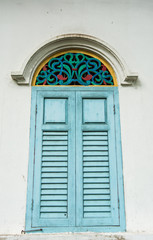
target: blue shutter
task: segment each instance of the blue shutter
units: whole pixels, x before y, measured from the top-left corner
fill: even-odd
[[[119,220],[117,188],[116,158],[115,143],[115,129],[114,122],[113,99],[113,92],[94,92],[77,92],[77,96],[76,101],[77,101],[76,118],[76,142],[77,146],[76,155],[77,156],[76,163],[76,169],[77,179],[76,184],[77,222],[77,226],[110,226],[119,224]]]
[[[37,95],[37,108],[35,146],[35,155],[34,178],[34,184],[32,224],[34,227],[65,226],[74,226],[75,216],[75,174],[75,152],[74,150],[75,146],[75,97],[74,93],[69,92],[39,91]]]
[[[118,102],[118,90],[114,88],[77,87],[73,88],[63,87],[46,88],[34,87],[32,94],[31,123],[30,158],[28,184],[26,227],[26,231],[39,231],[41,227],[43,232],[86,231],[125,231],[124,201],[122,171],[121,143],[120,136],[119,111]],[[114,102],[116,106],[116,113],[114,113]],[[34,108],[35,103],[37,111],[35,115]]]

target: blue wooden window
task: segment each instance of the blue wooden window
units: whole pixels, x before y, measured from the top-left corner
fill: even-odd
[[[81,87],[71,88],[65,87],[50,89],[47,87],[42,88],[38,87],[32,89],[31,128],[29,173],[27,202],[26,231],[60,232],[71,231],[97,231],[101,232],[120,231],[125,231],[124,199],[123,192],[122,165],[119,116],[118,97],[118,89],[115,87],[96,88],[92,87],[87,88]]]

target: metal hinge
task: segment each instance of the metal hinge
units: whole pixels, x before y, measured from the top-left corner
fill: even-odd
[[[116,112],[115,105],[113,105],[113,109],[115,115]]]
[[[31,209],[32,211],[33,209],[33,200],[32,198]]]
[[[118,198],[118,209],[120,209],[120,202]]]
[[[39,231],[43,231],[43,229],[35,229],[31,230],[22,230],[21,233],[22,234],[34,232]]]
[[[36,104],[35,112],[37,115],[37,106]]]

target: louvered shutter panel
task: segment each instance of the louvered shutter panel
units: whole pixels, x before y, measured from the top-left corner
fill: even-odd
[[[78,92],[77,95],[76,128],[76,140],[77,148],[76,153],[77,157],[76,162],[76,172],[77,176],[76,187],[77,209],[77,226],[110,226],[119,224],[118,202],[117,189],[116,159],[115,144],[114,112],[113,111],[113,92],[93,92]]]
[[[73,226],[75,219],[75,186],[74,188],[75,180],[75,170],[73,166],[75,165],[75,153],[74,149],[75,143],[74,139],[75,133],[75,97],[74,93],[53,91],[40,91],[37,95],[37,107],[36,128],[35,157],[34,180],[33,210],[32,221],[33,227],[66,226]]]

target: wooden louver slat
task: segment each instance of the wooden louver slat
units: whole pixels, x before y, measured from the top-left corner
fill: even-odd
[[[109,164],[108,155],[109,157],[108,148],[108,135],[107,131],[91,132],[90,131],[86,132],[84,130],[83,135],[83,214],[84,218],[98,217],[109,217],[111,213],[110,191],[109,168]]]
[[[68,187],[67,177],[68,171],[68,148],[67,144],[68,134],[66,131],[62,132],[44,131],[43,130],[42,152],[42,156],[41,179],[41,188],[40,211],[40,216],[43,218],[67,218],[67,211],[68,203],[67,205]]]

